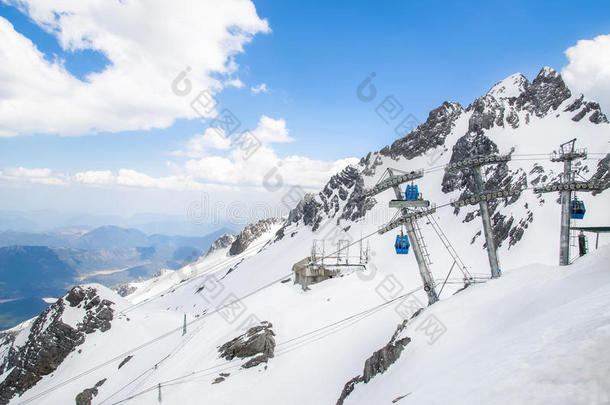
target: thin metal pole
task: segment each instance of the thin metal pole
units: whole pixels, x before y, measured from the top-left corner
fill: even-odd
[[[597,234],[596,239],[596,245],[595,243],[596,250],[598,249],[599,233],[600,232],[595,233]]]
[[[438,294],[440,296],[441,295],[445,285],[446,284],[449,277],[453,269],[456,264],[456,261],[454,261],[450,269],[450,270],[447,275],[445,280],[444,281],[443,285],[442,285],[440,290]]]

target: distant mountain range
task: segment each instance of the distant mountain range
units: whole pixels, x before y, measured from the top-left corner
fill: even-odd
[[[190,237],[158,234],[148,235],[136,229],[128,229],[115,226],[102,226],[89,231],[77,228],[45,233],[35,233],[8,231],[0,232],[0,330],[10,327],[38,313],[48,305],[41,298],[62,296],[70,286],[80,283],[95,282],[110,286],[144,277],[149,277],[162,269],[176,269],[204,254],[219,236],[232,232],[231,228],[222,228],[202,237]]]
[[[0,232],[12,230],[17,232],[36,233],[55,233],[70,232],[74,230],[90,230],[108,225],[112,225],[123,228],[135,228],[149,235],[156,234],[195,236],[204,235],[224,227],[236,232],[243,226],[237,225],[227,221],[218,223],[204,223],[196,221],[188,221],[185,215],[172,214],[142,213],[136,214],[129,217],[123,217],[116,215],[94,215],[82,213],[65,213],[49,210],[28,211],[0,210]]]

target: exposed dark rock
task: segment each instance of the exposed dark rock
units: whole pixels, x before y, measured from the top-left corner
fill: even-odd
[[[297,223],[302,220],[304,225],[311,226],[313,231],[317,231],[324,217],[333,218],[337,217],[337,224],[343,219],[351,221],[355,221],[361,218],[374,206],[376,201],[372,198],[364,196],[364,180],[362,175],[355,166],[347,166],[344,170],[333,176],[318,195],[306,194],[293,210],[289,213],[287,224]]]
[[[84,289],[80,288],[72,288],[65,297],[65,301],[69,302],[71,307],[74,307],[78,305],[82,302],[86,295],[86,293]]]
[[[133,355],[130,355],[128,356],[122,360],[120,364],[118,365],[118,369],[120,369],[122,367],[133,358]]]
[[[208,255],[213,252],[217,250],[225,248],[232,245],[235,241],[236,240],[236,236],[231,234],[223,234],[214,241],[211,245],[206,255]]]
[[[53,372],[74,349],[85,341],[86,334],[99,330],[103,332],[110,329],[113,316],[112,302],[99,297],[95,288],[85,288],[78,286],[73,288],[63,297],[58,300],[44,311],[32,324],[28,338],[25,344],[14,351],[11,356],[5,356],[0,370],[12,370],[0,384],[0,405],[6,405],[11,398],[26,391],[36,384],[42,377]],[[66,301],[73,307],[79,307],[83,312],[83,319],[74,327],[62,322],[62,316],[66,308]],[[98,303],[90,306],[91,302]]]
[[[453,128],[456,121],[464,111],[460,104],[445,101],[442,105],[431,111],[426,122],[420,125],[404,137],[395,141],[389,148],[383,148],[379,153],[385,156],[389,156],[395,159],[402,157],[409,159],[422,155],[428,151],[444,144],[447,136]],[[367,170],[373,170],[369,166]]]
[[[125,297],[131,294],[137,290],[137,288],[128,284],[121,284],[112,288],[119,296],[124,297]]]
[[[549,67],[543,67],[536,78],[533,80],[532,85],[526,93],[531,99],[530,100],[535,107],[537,116],[543,117],[550,109],[556,110],[562,102],[571,97],[571,92],[566,86],[560,75],[553,69]]]
[[[398,397],[393,400],[392,399],[392,403],[396,403],[403,399],[412,393],[409,393]]]
[[[252,241],[259,237],[271,229],[272,226],[285,221],[281,218],[269,218],[267,219],[263,219],[255,223],[247,225],[237,236],[231,246],[229,253],[231,255],[236,255],[245,251]]]
[[[606,186],[610,185],[610,152],[605,157],[598,162],[597,169],[595,173],[593,174],[592,179],[594,180],[606,182]],[[604,190],[600,191],[601,192],[596,191],[591,194],[596,195],[603,191],[604,193]]]
[[[354,389],[356,384],[363,382],[363,377],[361,376],[356,376],[347,382],[344,387],[336,403],[336,405],[342,405],[347,397],[352,393]]]
[[[241,359],[253,357],[241,366],[244,368],[253,367],[261,363],[265,363],[274,356],[275,343],[274,334],[271,323],[264,321],[259,325],[251,328],[245,333],[235,338],[219,347],[220,357],[224,358],[227,360],[232,360],[237,357]]]
[[[269,356],[265,354],[261,354],[252,358],[242,365],[242,367],[246,369],[254,367],[262,363],[267,363]]]
[[[365,362],[364,369],[362,375],[354,377],[346,383],[335,405],[342,405],[347,397],[354,389],[356,384],[362,382],[367,383],[376,375],[384,373],[400,356],[404,348],[411,340],[408,336],[398,340],[399,335],[404,329],[408,321],[406,318],[402,323],[397,326],[396,330],[388,343],[382,348],[371,355]],[[419,314],[421,310],[416,313]],[[416,316],[415,313],[412,317]]]
[[[75,397],[76,405],[91,405],[92,400],[98,393],[98,388],[102,386],[105,383],[106,379],[104,379],[97,382],[94,387],[85,389]]]
[[[459,138],[453,147],[450,163],[454,163],[476,156],[494,154],[499,152],[496,144],[486,136],[479,132],[469,133]],[[442,181],[442,192],[447,193],[460,189],[464,189],[469,193],[475,193],[474,179],[474,175],[471,169],[466,168],[460,171],[446,171]]]
[[[599,104],[595,102],[585,101],[583,95],[580,95],[578,98],[564,109],[565,112],[573,112],[577,111],[575,115],[572,118],[573,121],[578,122],[588,114],[591,113],[589,118],[590,122],[597,124],[604,123],[608,122],[607,118],[601,111]]]

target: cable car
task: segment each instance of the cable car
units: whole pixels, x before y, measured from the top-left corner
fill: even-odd
[[[571,218],[576,219],[583,219],[586,211],[584,203],[584,201],[580,201],[580,200],[575,199],[571,201],[570,213]]]
[[[401,231],[401,235],[397,235],[396,237],[395,248],[397,254],[408,254],[410,246],[410,244],[409,239],[407,235],[403,235]]]
[[[406,200],[410,200],[419,199],[418,185],[407,185],[406,188],[405,194],[405,198]]]

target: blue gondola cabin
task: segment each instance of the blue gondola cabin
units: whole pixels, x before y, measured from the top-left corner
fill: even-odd
[[[571,218],[576,219],[583,219],[586,211],[585,206],[583,201],[577,200],[572,200],[571,203]]]
[[[407,185],[406,188],[405,194],[405,198],[406,200],[410,200],[419,199],[418,185]]]
[[[408,236],[397,235],[396,237],[395,248],[397,254],[408,254],[410,246],[410,244]]]

